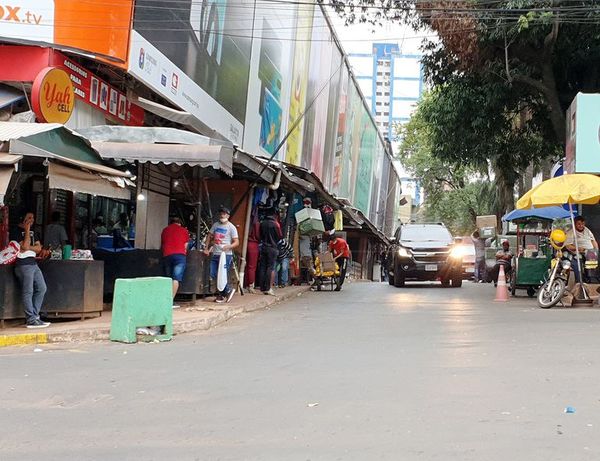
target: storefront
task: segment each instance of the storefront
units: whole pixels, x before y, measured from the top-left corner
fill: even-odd
[[[231,221],[236,227],[240,236],[240,254],[245,254],[254,185],[272,190],[279,188],[282,175],[273,167],[267,167],[251,155],[237,150],[231,145],[190,132],[161,127],[139,128],[104,126],[80,131],[105,160],[123,163],[137,173],[136,208],[135,220],[136,236],[134,249],[117,250],[110,248],[96,249],[93,256],[105,262],[104,296],[108,298],[112,293],[112,282],[115,278],[162,275],[160,240],[162,229],[167,226],[170,216],[178,216],[190,232],[192,238],[184,282],[180,285],[179,294],[193,297],[211,294],[207,260],[203,252],[205,239],[221,205],[233,209]],[[241,259],[237,265],[244,271]]]
[[[85,252],[79,251],[89,248],[92,222],[91,218],[95,205],[112,203],[127,206],[131,203],[131,196],[135,186],[129,174],[108,166],[83,139],[61,125],[0,122],[0,195],[2,199],[0,234],[3,249],[9,240],[21,240],[20,221],[27,211],[35,213],[34,233],[43,243],[46,238],[46,229],[53,214],[61,216],[59,222],[65,229],[68,239],[67,244],[74,250],[72,259],[61,259],[60,251],[52,258],[38,262],[48,285],[45,307],[48,316],[73,317],[85,317],[99,314],[103,311],[102,289],[104,275],[103,262],[91,260]],[[19,286],[15,278],[13,265],[1,265],[0,270],[0,320],[23,318]]]

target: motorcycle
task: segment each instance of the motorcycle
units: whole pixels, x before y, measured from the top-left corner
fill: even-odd
[[[571,255],[567,252],[558,249],[554,257],[551,261],[551,266],[549,270],[548,277],[544,284],[540,288],[538,294],[538,305],[542,308],[547,309],[556,305],[562,298],[567,285],[569,274],[572,266]]]

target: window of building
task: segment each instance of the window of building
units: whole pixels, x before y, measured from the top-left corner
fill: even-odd
[[[385,116],[389,116],[389,112],[384,112],[383,115]]]
[[[376,92],[377,97],[378,96],[381,96],[382,94],[382,92]]]

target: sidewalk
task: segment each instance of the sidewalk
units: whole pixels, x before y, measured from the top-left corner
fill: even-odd
[[[246,294],[242,297],[237,293],[229,304],[218,304],[213,302],[214,298],[199,299],[195,302],[180,303],[181,307],[173,310],[173,326],[175,335],[194,331],[210,329],[242,313],[265,309],[285,300],[294,298],[309,290],[308,286],[294,286],[276,290],[276,296],[266,296],[262,294]],[[86,341],[101,341],[109,339],[111,316],[111,311],[104,311],[101,317],[92,319],[52,323],[51,327],[41,330],[33,330],[23,327],[10,327],[0,330],[0,347],[18,345]]]

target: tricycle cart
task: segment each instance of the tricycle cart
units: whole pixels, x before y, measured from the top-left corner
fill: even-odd
[[[323,285],[330,284],[332,292],[339,282],[340,273],[338,264],[335,262],[331,253],[327,252],[319,254],[315,258],[315,267],[314,272],[315,286],[318,292],[322,290]]]
[[[555,219],[564,219],[569,217],[569,212],[561,207],[547,207],[538,209],[524,210],[516,210],[504,216],[502,221],[513,222],[517,228],[516,232],[517,236],[516,241],[515,255],[512,262],[513,268],[513,274],[510,281],[510,292],[514,297],[517,289],[525,289],[529,297],[535,296],[536,291],[543,283],[552,259],[552,250],[548,239],[552,228],[552,224]]]

